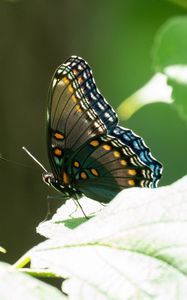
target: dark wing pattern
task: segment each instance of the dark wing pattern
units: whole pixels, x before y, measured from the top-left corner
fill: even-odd
[[[88,197],[106,203],[110,201],[115,195],[123,189],[136,186],[141,187],[151,187],[152,181],[152,171],[142,163],[129,147],[122,144],[118,139],[106,135],[102,135],[87,141],[71,160],[71,172],[73,175],[73,180],[72,184]]]
[[[142,187],[155,187],[157,181],[161,174],[161,165],[152,157],[148,148],[140,137],[136,135],[130,130],[118,126],[118,119],[115,112],[100,93],[95,84],[91,69],[85,61],[78,57],[72,56],[63,64],[57,69],[52,80],[49,92],[49,101],[47,114],[48,122],[47,132],[48,142],[48,151],[53,177],[51,185],[60,191],[66,193],[66,196],[77,198],[83,194],[98,201],[107,203],[120,191],[125,188],[137,186]]]
[[[62,64],[56,71],[52,80],[49,92],[49,101],[47,114],[48,124],[47,130],[48,144],[48,151],[51,167],[55,177],[60,181],[62,174],[62,170],[68,159],[75,151],[89,139],[93,137],[107,132],[104,124],[92,108],[84,94],[76,77],[70,67]]]
[[[158,181],[161,177],[162,173],[162,167],[161,163],[156,160],[152,155],[149,149],[141,137],[135,134],[132,130],[118,126],[116,126],[112,132],[112,136],[116,137],[117,138],[123,143],[131,148],[138,156],[140,160],[152,170],[153,174],[153,178],[152,187],[156,187]]]
[[[85,96],[92,107],[96,112],[98,116],[103,122],[106,126],[108,130],[109,127],[110,129],[115,128],[118,123],[118,118],[116,113],[113,109],[107,102],[106,100],[101,94],[96,86],[95,81],[93,77],[92,71],[86,61],[79,57],[75,56],[71,56],[65,63],[75,72],[76,76],[80,83],[81,89],[82,89]]]
[[[76,75],[78,80],[81,80],[81,87],[83,90],[85,96],[88,100],[92,107],[96,112],[107,128],[108,134],[117,138],[125,145],[127,145],[138,155],[139,159],[153,171],[153,179],[152,186],[155,187],[162,174],[162,166],[151,154],[149,149],[141,137],[135,134],[132,130],[121,127],[118,124],[118,118],[115,112],[111,106],[107,102],[101,94],[96,86],[95,81],[92,74],[92,71],[88,64],[82,58],[75,56],[71,56],[66,62],[67,65],[71,67],[72,70],[76,70]]]

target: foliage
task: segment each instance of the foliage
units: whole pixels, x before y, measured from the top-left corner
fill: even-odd
[[[15,270],[12,266],[1,262],[0,265],[0,282],[1,280],[0,289],[0,299],[3,300],[15,299],[22,300],[28,299],[29,300],[36,300],[40,299],[51,300],[51,299],[58,300],[63,300],[68,298],[61,293],[55,288],[25,274],[21,274],[19,271]]]
[[[174,3],[185,8],[187,8],[187,4],[186,0],[167,0]]]
[[[163,102],[171,104],[180,112],[180,115],[186,119],[187,113],[186,97],[187,93],[187,38],[186,40],[187,32],[187,17],[175,17],[166,22],[158,32],[155,39],[152,51],[153,53],[153,63],[155,74],[151,80],[143,87],[123,102],[118,109],[121,118],[126,119],[130,117],[137,110],[145,105],[155,102]]]
[[[48,239],[32,249],[16,263],[15,267],[23,267],[30,259],[31,263],[31,269],[24,268],[21,270],[33,275],[56,276],[66,279],[63,283],[63,291],[69,295],[69,299],[89,299],[96,298],[105,300],[110,299],[163,299],[167,294],[167,300],[180,299],[185,299],[187,291],[187,214],[187,176],[170,186],[155,189],[141,188],[135,188],[122,191],[108,206],[102,209],[92,200],[82,198],[81,205],[88,206],[90,210],[97,211],[96,216],[73,229],[67,228],[67,213],[74,210],[74,203],[70,201],[60,208],[52,220],[40,224],[37,230]],[[77,219],[81,212],[76,211],[72,216],[72,220],[77,226]],[[23,288],[25,293],[29,287],[25,284]]]

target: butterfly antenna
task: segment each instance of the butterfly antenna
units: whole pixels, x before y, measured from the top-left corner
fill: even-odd
[[[22,149],[36,162],[46,173],[47,171],[43,165],[33,156],[27,148],[23,146]]]
[[[29,168],[33,168],[31,166],[27,166],[24,164],[11,160],[4,157],[3,157],[1,153],[0,154],[0,161],[8,162],[8,163],[19,166],[26,168],[24,167]]]
[[[0,154],[0,160],[8,162],[12,162],[10,163],[14,162],[10,160],[3,157],[1,153]]]
[[[16,162],[8,159],[4,158],[0,152],[0,160],[5,162],[12,163],[18,165],[23,165],[21,164]]]

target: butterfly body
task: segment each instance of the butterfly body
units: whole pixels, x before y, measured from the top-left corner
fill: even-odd
[[[63,64],[57,69],[52,80],[49,92],[49,100],[47,116],[48,124],[47,128],[48,146],[48,152],[52,173],[43,174],[44,181],[53,187],[61,193],[65,199],[71,198],[78,199],[85,195],[97,201],[107,203],[122,189],[136,186],[145,187],[155,187],[161,175],[162,169],[162,165],[152,157],[148,148],[141,138],[128,129],[123,128],[118,125],[118,119],[115,112],[100,93],[95,84],[91,69],[83,59],[75,56],[72,56]]]
[[[53,173],[48,172],[43,174],[43,181],[48,185],[53,188],[57,191],[60,192],[63,200],[67,200],[71,198],[77,200],[83,196],[83,194],[73,186],[74,185],[68,184],[68,185],[63,182],[61,183],[57,180],[54,178]]]

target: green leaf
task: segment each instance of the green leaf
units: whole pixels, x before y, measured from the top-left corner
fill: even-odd
[[[157,73],[141,88],[121,103],[117,110],[119,116],[121,120],[126,120],[130,118],[133,114],[145,105],[157,102],[164,102],[170,104],[173,102],[172,96],[172,91],[171,87],[167,84],[167,76],[161,73]]]
[[[167,66],[178,65],[187,65],[187,41],[186,37],[187,31],[187,16],[182,17],[175,17],[168,20],[160,29],[157,33],[153,49],[154,58],[154,65],[156,69],[156,72],[163,72]]]
[[[129,119],[137,110],[146,105],[155,102],[164,102],[170,104],[180,112],[180,115],[187,120],[187,43],[187,16],[176,17],[169,20],[160,28],[156,35],[153,47],[153,65],[155,70],[155,74],[148,83],[147,83],[127,99],[123,101],[121,105],[118,108],[118,112],[121,119]]]
[[[183,7],[186,8],[187,8],[187,1],[185,0],[167,0],[173,3]]]
[[[0,262],[0,300],[10,300],[14,299],[19,300],[52,300],[50,299],[57,300],[63,300],[68,299],[60,291],[53,287],[27,275],[23,274],[16,270],[10,265]]]
[[[187,97],[186,99],[187,91],[187,16],[183,17],[176,17],[171,19],[164,24],[158,32],[156,37],[153,49],[154,60],[154,64],[156,72],[161,72],[166,75],[168,79],[168,84],[173,88],[172,97],[175,101],[174,103],[176,107],[183,117],[187,118]]]
[[[141,299],[145,300],[149,299],[185,300],[187,293],[187,177],[169,186],[155,189],[139,188],[124,190],[105,208],[94,218],[72,230],[64,231],[61,227],[55,237],[40,244],[29,252],[33,268],[47,269],[68,279],[64,282],[63,289],[69,295],[70,299],[82,300],[87,299],[118,299],[125,300],[130,299],[137,300]]]

